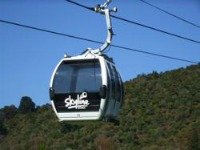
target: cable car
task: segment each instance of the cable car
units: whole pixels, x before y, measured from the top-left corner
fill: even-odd
[[[115,66],[115,65],[112,59],[102,52],[110,45],[112,38],[113,33],[110,18],[110,14],[111,10],[108,9],[107,6],[111,1],[107,1],[104,5],[99,5],[94,9],[98,12],[105,14],[106,18],[107,28],[108,32],[106,41],[100,48],[96,49],[89,49],[80,55],[72,57],[66,55],[58,64],[55,69],[52,75],[50,83],[50,98],[52,103],[53,109],[60,121],[71,120],[99,120],[103,119],[108,120],[113,119],[117,119],[118,117],[119,110],[122,104],[123,94],[123,85],[121,77]]]
[[[111,119],[115,119],[118,115],[119,110],[122,103],[123,88],[123,84],[120,75],[116,69],[112,59],[104,55],[95,55],[91,53],[87,53],[82,55],[74,57],[67,57],[62,59],[56,68],[52,76],[51,83],[50,93],[52,101],[52,105],[54,110],[60,121],[65,120],[88,120]]]

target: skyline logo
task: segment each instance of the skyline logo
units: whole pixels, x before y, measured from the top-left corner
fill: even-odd
[[[88,108],[89,102],[87,99],[84,98],[87,98],[87,93],[85,92],[81,93],[80,95],[78,94],[77,93],[77,97],[76,99],[72,99],[70,94],[69,97],[64,100],[65,104],[66,104],[65,107],[69,109],[86,109],[87,106]]]

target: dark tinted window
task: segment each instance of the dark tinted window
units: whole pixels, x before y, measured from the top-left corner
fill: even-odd
[[[117,71],[115,67],[114,66],[115,78],[115,84],[116,82],[115,87],[116,92],[115,95],[116,93],[115,97],[116,95],[116,100],[119,101],[121,100],[121,94],[122,90],[121,85],[120,81],[121,83],[119,73]]]
[[[101,79],[101,70],[100,65],[98,60],[88,60],[86,61],[78,61],[64,62],[59,66],[57,71],[56,72],[53,83],[53,87],[55,91],[55,93],[78,93],[86,91],[87,92],[95,92],[99,91],[101,84],[102,80]]]
[[[111,98],[115,99],[115,77],[112,66],[109,64],[108,63],[109,72],[110,72],[111,86],[112,91],[111,92]]]

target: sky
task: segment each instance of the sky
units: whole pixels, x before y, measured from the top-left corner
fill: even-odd
[[[79,54],[89,47],[94,48],[99,47],[99,44],[83,41],[24,28],[6,24],[0,22],[0,108],[5,106],[13,104],[18,107],[20,100],[22,96],[29,96],[38,105],[42,105],[50,102],[48,92],[50,79],[55,66],[63,57],[65,53],[74,56]],[[10,21],[72,35],[78,36],[103,42],[106,37],[106,31],[105,20],[103,16],[71,4],[63,0],[19,0],[15,1],[11,0],[0,0],[0,19]],[[113,44],[160,54],[186,59],[197,62],[200,62],[200,44],[188,41],[178,38],[170,36],[135,25],[114,19],[112,19],[113,29],[115,35],[113,38]],[[145,4],[138,0],[113,0],[110,6],[111,8],[117,6],[118,12],[112,15],[118,16],[173,33],[190,38],[195,40],[200,41],[200,29],[170,16]],[[143,73],[147,74],[153,71],[162,72],[192,65],[191,63],[184,62],[133,52],[111,47],[110,51],[106,54],[114,59],[116,66],[121,74],[123,81],[132,79]],[[200,0],[145,0],[176,15],[184,18],[196,24],[200,25]],[[105,2],[102,0],[77,0],[75,1],[91,7]]]

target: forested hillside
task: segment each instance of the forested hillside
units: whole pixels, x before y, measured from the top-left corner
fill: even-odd
[[[10,106],[6,106],[0,110],[0,149],[15,149],[25,149],[80,149],[99,149],[103,150],[106,149],[110,150],[119,149],[189,149],[194,150],[200,149],[200,65],[195,65],[188,67],[162,73],[158,73],[154,72],[147,75],[140,75],[136,78],[124,83],[125,89],[125,97],[124,104],[120,113],[120,118],[119,123],[108,123],[101,121],[66,122],[59,123],[52,110],[50,105],[36,106],[30,97],[22,97],[19,108],[16,108],[14,105]]]

